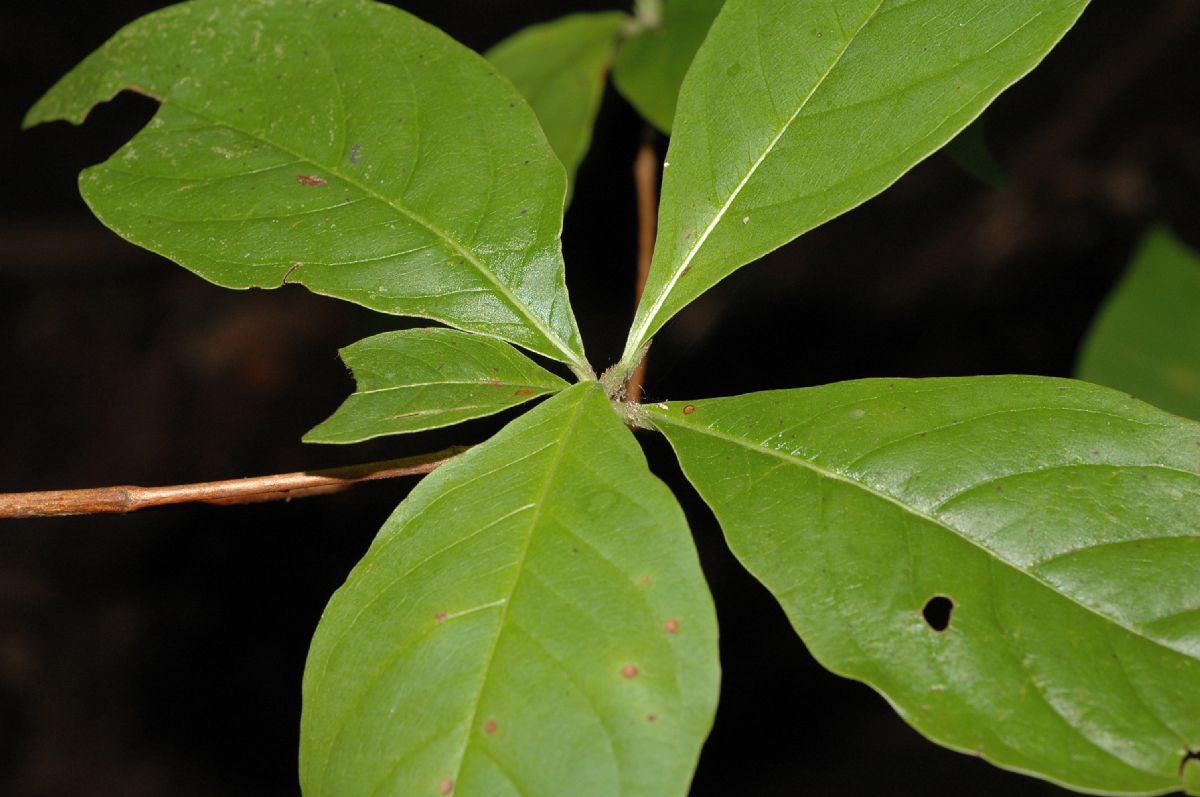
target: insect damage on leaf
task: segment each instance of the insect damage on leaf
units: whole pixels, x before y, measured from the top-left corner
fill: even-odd
[[[945,632],[949,627],[955,605],[953,600],[947,596],[937,595],[929,599],[921,609],[922,618],[931,629],[939,633]]]

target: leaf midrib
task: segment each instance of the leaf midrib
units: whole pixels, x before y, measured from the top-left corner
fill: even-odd
[[[658,421],[725,441],[759,453],[768,455],[807,469],[820,476],[847,484],[886,502],[917,518],[935,525],[963,540],[1013,571],[1030,579],[1053,594],[1071,602],[1090,614],[1135,636],[1173,653],[1188,658],[1195,658],[1167,644],[1124,622],[1080,601],[1073,596],[1061,591],[1034,573],[1022,569],[1002,556],[999,552],[987,547],[944,521],[906,504],[900,499],[838,472],[823,467],[809,460],[706,427],[682,422],[651,408],[650,413]]]
[[[716,227],[724,218],[742,191],[804,110],[829,77],[842,61],[850,48],[866,28],[875,18],[886,0],[878,0],[877,4],[859,27],[847,40],[844,46],[831,61],[827,68],[749,169],[699,237],[691,249],[680,263],[640,323],[631,332],[624,356],[626,360],[640,349],[648,330],[652,325],[679,281]]]
[[[368,185],[347,175],[336,166],[327,165],[306,154],[295,150],[261,134],[246,130],[228,121],[197,110],[188,104],[181,103],[174,99],[162,99],[162,105],[172,105],[216,126],[223,127],[268,145],[297,159],[297,163],[305,163],[322,170],[341,181],[389,207],[429,231],[460,255],[494,286],[497,292],[517,313],[528,321],[549,343],[566,357],[565,362],[576,368],[586,365],[577,354],[505,284],[469,249],[460,243],[448,232],[420,214],[391,199]]]
[[[461,777],[462,766],[469,748],[484,694],[490,681],[492,668],[501,638],[504,634],[514,596],[522,577],[526,561],[542,511],[567,448],[567,442],[572,435],[582,415],[582,409],[590,394],[590,389],[582,392],[571,412],[570,418],[557,438],[558,449],[548,469],[540,491],[533,505],[533,512],[524,544],[515,565],[515,575],[503,603],[497,628],[488,653],[478,691],[473,702],[470,716],[464,727],[465,731],[460,753],[454,769],[453,781],[456,785]]]
[[[415,383],[356,391],[350,396],[360,396],[418,388],[448,386],[475,386],[497,388],[505,388],[512,387],[520,389],[528,388],[541,390],[547,392],[563,389],[567,386],[565,382],[554,384],[536,384],[509,382],[505,381],[498,385],[486,380],[446,380],[437,382]]]

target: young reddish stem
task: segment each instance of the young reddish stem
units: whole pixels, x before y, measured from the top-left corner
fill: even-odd
[[[657,156],[648,135],[647,140],[640,148],[634,164],[638,219],[638,268],[634,307],[640,303],[651,265],[656,234],[657,192],[658,169]],[[640,403],[649,354],[644,354],[626,383],[626,396],[629,401]]]

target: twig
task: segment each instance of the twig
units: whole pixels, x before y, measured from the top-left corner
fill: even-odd
[[[218,481],[159,487],[121,486],[86,489],[0,494],[0,519],[99,514],[123,514],[154,507],[187,503],[229,505],[293,499],[337,492],[363,482],[427,473],[466,450],[466,447],[452,447],[437,452],[404,458],[336,468]]]
[[[656,234],[657,192],[658,167],[657,157],[649,131],[646,140],[640,148],[634,166],[639,230],[638,243],[638,269],[634,307],[640,302],[650,270]],[[626,385],[626,398],[635,403],[641,400],[648,356],[645,352]]]

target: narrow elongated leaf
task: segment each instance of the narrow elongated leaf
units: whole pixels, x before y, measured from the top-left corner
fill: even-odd
[[[575,14],[522,30],[497,45],[486,53],[488,60],[511,81],[533,108],[550,143],[566,170],[570,184],[590,145],[593,127],[614,53],[618,33],[630,17],[618,12]]]
[[[588,370],[566,292],[560,243],[565,177],[526,103],[484,59],[404,11],[365,0],[197,0],[150,14],[123,29],[51,89],[28,113],[26,126],[59,118],[80,123],[93,105],[129,88],[163,102],[150,124],[106,162],[82,173],[82,195],[100,219],[125,238],[170,258],[220,286],[275,288],[288,281],[385,312],[434,318],[456,327],[502,338],[567,363],[583,374]]]
[[[645,342],[675,313],[732,271],[877,194],[963,129],[1004,89],[1034,67],[1081,14],[1088,0],[794,0],[728,0],[684,80],[665,169],[657,239],[652,267],[624,357],[628,367]]]
[[[1085,340],[1076,373],[1079,378],[1132,393],[1139,398],[1180,415],[1200,420],[1200,257],[1166,231],[1156,231],[1145,241],[1126,275],[1103,306]]]
[[[695,55],[725,0],[667,0],[657,25],[647,26],[621,45],[613,71],[614,85],[645,119],[665,133],[671,132],[680,87]]]
[[[566,387],[567,383],[501,341],[448,329],[428,328],[385,333],[363,340],[342,350],[341,355],[357,381],[357,389],[330,418],[309,432],[304,439],[314,443],[353,443],[384,435],[418,431],[451,425],[469,419],[490,415]]]
[[[314,639],[305,674],[300,777],[306,795],[429,797],[451,794],[538,797],[683,797],[715,708],[719,676],[714,612],[681,509],[665,486],[649,473],[642,453],[595,382],[573,386],[510,424],[492,439],[440,468],[422,482],[384,526],[372,547],[330,602]]]
[[[689,478],[716,514],[736,555],[774,594],[815,656],[830,669],[873,685],[915,727],[939,743],[1077,788],[1111,794],[1156,794],[1183,788],[1188,752],[1200,745],[1200,427],[1109,390],[1079,382],[1030,377],[874,381],[650,407],[650,421],[669,438]]]

